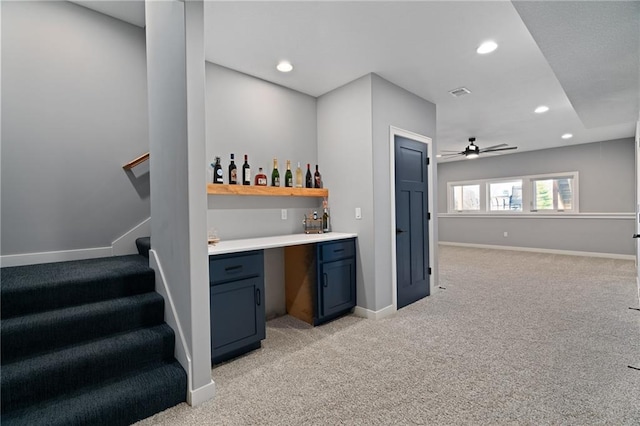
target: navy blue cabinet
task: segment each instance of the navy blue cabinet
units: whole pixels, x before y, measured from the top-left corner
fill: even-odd
[[[262,341],[265,337],[264,271],[264,259],[262,250],[232,254],[211,256],[209,265],[210,285],[211,350],[212,362],[218,363],[260,347]]]
[[[285,285],[286,307],[288,314],[313,325],[318,325],[333,319],[350,311],[356,304],[356,252],[355,239],[345,239],[319,243],[285,247]]]
[[[349,239],[318,244],[317,250],[316,311],[314,317],[314,325],[330,320],[351,310],[356,305],[356,272],[355,239]]]

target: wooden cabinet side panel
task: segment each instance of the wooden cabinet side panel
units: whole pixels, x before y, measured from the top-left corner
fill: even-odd
[[[307,244],[305,245],[291,246],[285,247],[285,294],[286,306],[288,314],[308,323],[313,325],[314,307],[314,292],[316,276],[316,249],[315,244]]]

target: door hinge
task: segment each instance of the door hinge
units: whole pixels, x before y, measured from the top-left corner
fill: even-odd
[[[427,220],[431,220],[431,215],[428,211],[427,216]]]
[[[432,273],[432,269],[430,266],[428,269],[428,275],[431,275]]]
[[[426,165],[429,165],[430,164],[430,160],[427,156],[426,158]]]

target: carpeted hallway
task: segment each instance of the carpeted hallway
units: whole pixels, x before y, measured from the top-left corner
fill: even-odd
[[[213,369],[217,398],[193,409],[184,403],[138,423],[142,425],[330,425],[343,424],[366,425],[417,424],[466,425],[505,424],[640,425],[640,371],[628,368],[629,364],[640,368],[640,311],[627,309],[638,306],[634,261],[441,246],[440,251],[441,288],[432,289],[432,295],[383,320],[373,321],[351,316],[314,328],[287,316],[267,322],[267,337],[261,349]]]

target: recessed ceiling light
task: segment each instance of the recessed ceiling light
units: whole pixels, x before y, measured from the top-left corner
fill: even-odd
[[[289,72],[293,70],[293,66],[290,62],[286,61],[280,61],[276,67],[278,71],[286,73],[287,72]]]
[[[543,113],[548,111],[549,109],[549,107],[542,105],[540,106],[539,106],[533,111],[536,113]]]
[[[442,154],[438,154],[437,153],[436,158],[441,158],[442,156]]]
[[[480,54],[485,54],[490,53],[497,49],[498,45],[493,41],[486,41],[481,44],[477,49],[477,53]]]
[[[573,135],[569,133],[566,133],[561,136],[562,139],[569,139],[573,137]]]

